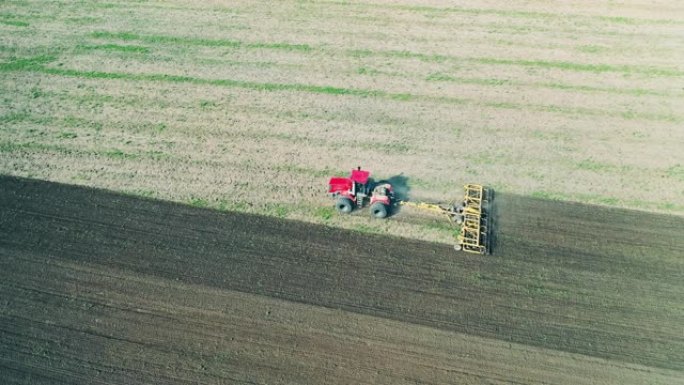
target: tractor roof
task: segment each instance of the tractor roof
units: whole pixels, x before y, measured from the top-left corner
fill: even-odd
[[[366,184],[368,181],[370,175],[369,171],[355,169],[351,171],[351,175],[350,179],[355,182],[362,184]]]

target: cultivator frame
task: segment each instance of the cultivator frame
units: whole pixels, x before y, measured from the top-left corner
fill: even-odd
[[[462,212],[462,221],[459,233],[456,237],[457,241],[455,248],[468,252],[482,254],[488,254],[490,250],[489,237],[489,216],[487,212],[488,198],[489,192],[484,186],[475,184],[467,184],[463,187],[465,191]]]
[[[412,207],[425,211],[429,211],[445,215],[452,224],[458,225],[458,229],[455,236],[456,240],[455,249],[471,253],[484,254],[489,254],[491,250],[490,237],[489,202],[492,198],[493,194],[492,190],[481,185],[475,184],[466,184],[464,187],[464,197],[462,201],[445,206],[438,204],[421,202],[401,201],[400,205]]]

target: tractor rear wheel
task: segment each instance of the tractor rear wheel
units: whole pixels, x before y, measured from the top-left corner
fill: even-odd
[[[351,212],[353,208],[353,204],[351,200],[348,198],[343,197],[338,199],[335,206],[338,212],[347,214]]]
[[[371,215],[375,218],[382,219],[388,216],[388,209],[387,205],[384,204],[379,202],[377,202],[372,205],[371,204],[370,211]]]

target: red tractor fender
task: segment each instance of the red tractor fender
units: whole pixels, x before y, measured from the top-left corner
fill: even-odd
[[[393,205],[394,193],[393,189],[390,183],[380,183],[374,187],[371,198],[370,203],[371,205],[375,203],[381,203],[385,205],[389,206]]]
[[[336,177],[332,177],[329,182],[328,192],[333,198],[342,197],[349,198],[352,202],[356,203],[356,198],[352,192],[353,182],[350,178]]]
[[[338,177],[332,177],[329,182],[329,186],[328,193],[332,194],[346,192],[352,189],[353,182],[350,178]]]

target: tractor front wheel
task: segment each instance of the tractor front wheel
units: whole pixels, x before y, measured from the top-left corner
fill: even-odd
[[[338,212],[346,214],[351,213],[353,207],[353,203],[352,202],[349,198],[344,198],[344,197],[338,199],[335,206]]]
[[[372,217],[380,219],[387,217],[388,213],[388,209],[387,205],[384,204],[379,202],[377,202],[370,206],[370,212],[372,216]]]

